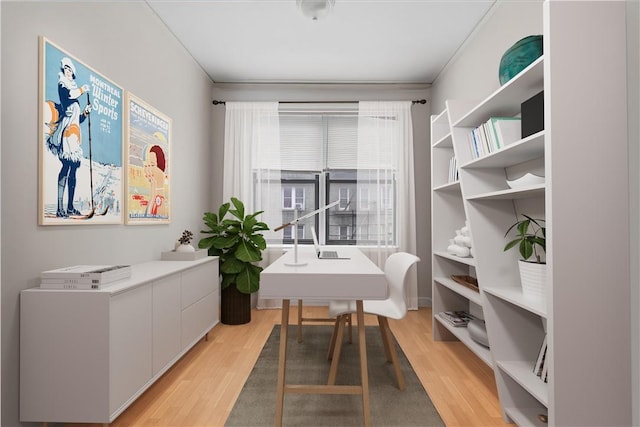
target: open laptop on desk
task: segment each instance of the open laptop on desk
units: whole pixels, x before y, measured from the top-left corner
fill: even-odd
[[[318,259],[349,259],[349,257],[344,256],[340,256],[338,252],[334,250],[321,250],[314,227],[310,226],[313,239],[315,251]]]

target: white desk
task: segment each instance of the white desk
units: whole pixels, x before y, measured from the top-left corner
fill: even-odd
[[[261,272],[260,297],[267,299],[283,299],[280,340],[278,377],[275,426],[282,426],[284,393],[311,394],[362,394],[364,423],[366,427],[370,425],[369,395],[363,307],[362,300],[386,299],[388,295],[388,287],[383,271],[379,268],[358,249],[354,247],[340,247],[338,251],[351,259],[327,260],[318,260],[312,246],[301,246],[298,250],[298,261],[308,263],[304,266],[288,266],[284,264],[293,261],[293,251],[288,252]],[[327,385],[289,385],[285,384],[287,341],[290,299],[319,300],[356,300],[360,360],[361,366],[361,386],[341,385],[334,385],[338,359],[333,358]]]

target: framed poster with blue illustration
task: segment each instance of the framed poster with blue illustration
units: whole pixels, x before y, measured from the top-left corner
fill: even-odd
[[[127,224],[136,225],[167,224],[171,219],[170,175],[171,167],[171,119],[132,94],[127,91],[126,106],[127,164],[126,187],[126,213],[125,220]]]
[[[41,131],[39,141],[39,225],[120,224],[123,220],[122,191],[123,193],[123,89],[44,37],[39,38],[39,103]]]

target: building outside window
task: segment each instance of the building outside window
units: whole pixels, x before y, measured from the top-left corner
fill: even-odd
[[[357,110],[350,114],[291,112],[280,112],[281,171],[279,184],[282,188],[282,222],[286,223],[337,200],[339,204],[321,214],[302,220],[297,226],[299,243],[312,243],[309,227],[314,226],[321,244],[372,244],[381,239],[388,244],[395,244],[395,235],[380,236],[380,230],[393,230],[395,222],[393,206],[395,179],[390,178],[384,189],[384,213],[376,212],[377,207],[372,205],[370,194],[378,194],[378,186],[364,179],[370,171],[358,170],[357,150],[358,144],[358,123]],[[281,232],[282,242],[286,244],[293,243],[293,226],[288,226]],[[255,185],[273,185],[274,181],[264,180]],[[381,221],[386,225],[381,227]]]
[[[283,185],[282,192],[283,193],[282,200],[282,204],[283,210],[288,210],[292,209],[305,210],[305,187],[284,187]]]

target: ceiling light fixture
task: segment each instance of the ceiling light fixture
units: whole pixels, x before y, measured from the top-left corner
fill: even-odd
[[[317,21],[327,16],[330,12],[335,4],[335,0],[296,0],[297,5],[303,15],[308,18],[314,21]]]

